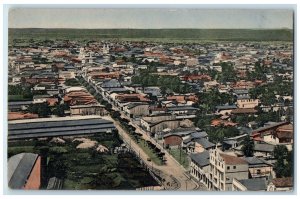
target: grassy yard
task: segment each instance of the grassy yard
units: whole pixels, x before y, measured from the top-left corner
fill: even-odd
[[[142,149],[149,157],[151,160],[152,161],[156,164],[158,165],[162,165],[163,163],[161,159],[157,156],[155,152],[148,147],[146,141],[144,140],[140,140],[138,144]]]
[[[32,100],[29,98],[24,98],[23,95],[8,95],[8,101],[23,101]]]
[[[189,162],[188,155],[181,149],[170,149],[169,152],[184,168],[188,168],[189,166]]]
[[[8,143],[8,157],[23,152],[40,153],[42,149],[48,148],[46,153],[49,160],[47,164],[47,172],[43,176],[47,179],[55,176],[63,180],[63,189],[68,190],[135,190],[136,188],[148,186],[156,186],[157,182],[151,177],[146,168],[142,166],[132,153],[128,153],[114,154],[109,152],[103,153],[96,152],[92,149],[77,149],[76,146],[80,143],[73,142],[70,140],[64,140],[67,142],[63,144],[49,142],[49,140],[41,141],[27,141],[24,140]],[[89,139],[98,141],[98,143],[104,144],[107,148],[112,149],[116,146],[120,146],[120,139],[113,134],[101,134],[88,137]],[[46,188],[46,183],[41,186]]]
[[[151,160],[152,161],[156,164],[158,165],[162,165],[163,163],[162,161],[153,150],[149,147],[148,148],[146,141],[142,138],[138,138],[136,142],[144,152],[148,155]],[[125,133],[126,131],[132,139],[135,140],[134,136],[132,136],[134,135],[127,132],[131,131],[123,125],[121,124],[123,123],[119,122],[120,126],[124,129]]]
[[[9,145],[8,150],[8,157],[9,157],[16,154],[21,153],[35,153],[35,151],[34,146],[14,146],[10,147]]]

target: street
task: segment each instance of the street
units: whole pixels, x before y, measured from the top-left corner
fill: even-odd
[[[120,112],[122,117],[128,119],[133,126],[135,127],[137,132],[142,134],[144,140],[149,141],[160,149],[165,152],[165,156],[166,164],[164,165],[157,165],[154,163],[148,161],[149,157],[129,135],[125,132],[120,123],[109,116],[104,116],[103,119],[107,119],[113,121],[123,141],[130,145],[130,148],[135,151],[136,154],[139,154],[140,158],[146,163],[148,167],[156,171],[157,174],[158,172],[165,181],[162,183],[166,190],[176,190],[180,191],[189,190],[200,190],[204,191],[206,190],[205,186],[202,186],[190,179],[186,173],[186,169],[182,166],[160,145],[153,139],[142,129],[132,121],[132,119],[127,116],[121,111]],[[91,87],[92,85],[98,94],[99,93],[103,98],[107,100],[101,93],[96,86],[90,83]],[[111,103],[113,110],[120,110]]]

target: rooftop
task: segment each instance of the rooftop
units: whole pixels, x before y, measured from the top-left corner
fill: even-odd
[[[293,178],[291,177],[287,177],[283,178],[274,178],[272,181],[273,184],[277,187],[293,187]]]
[[[108,132],[114,129],[115,127],[112,121],[103,119],[101,117],[93,116],[85,117],[87,116],[77,116],[73,117],[43,118],[27,120],[21,120],[9,121],[8,126],[8,140],[20,139],[24,139],[44,137],[69,136],[76,135],[83,135],[90,134],[103,133]]]
[[[244,157],[244,159],[248,162],[249,166],[250,167],[265,166],[271,166],[270,164],[262,159],[258,158],[254,156],[255,157]]]
[[[226,164],[229,165],[237,165],[244,164],[248,164],[247,161],[244,160],[244,159],[234,156],[229,155],[222,153],[220,153],[220,155],[223,159]]]
[[[238,108],[237,107],[236,105],[220,105],[215,107],[217,108],[215,109],[221,110],[234,109]]]
[[[9,158],[7,167],[8,169],[8,186],[13,189],[21,189],[25,185],[38,156],[37,154],[29,153],[20,153]]]
[[[63,117],[45,118],[38,118],[34,119],[20,120],[9,121],[8,124],[28,123],[41,122],[45,122],[62,121],[67,121],[78,120],[95,119],[102,119],[102,117],[101,116],[93,115],[89,115],[85,116],[71,116]]]
[[[238,180],[240,183],[246,187],[248,191],[259,191],[266,190],[267,188],[267,182],[265,178],[254,178],[252,179],[246,179]]]
[[[255,144],[254,147],[254,151],[269,152],[273,152],[274,150],[275,145],[274,147],[274,145],[266,144]]]
[[[192,154],[190,156],[193,161],[197,163],[200,167],[203,167],[209,165],[209,152],[207,151],[203,151],[205,152]]]
[[[215,144],[210,142],[205,138],[199,138],[201,139],[197,139],[194,141],[198,143],[206,149],[210,148],[215,146]]]
[[[255,113],[258,111],[252,108],[238,108],[234,110],[230,113],[235,114],[246,114],[249,113],[247,114]]]

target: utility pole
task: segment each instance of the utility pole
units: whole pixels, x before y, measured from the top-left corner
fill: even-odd
[[[187,189],[187,179],[185,182],[186,186],[186,191]]]
[[[181,146],[179,147],[180,153],[180,161],[179,161],[181,165]]]

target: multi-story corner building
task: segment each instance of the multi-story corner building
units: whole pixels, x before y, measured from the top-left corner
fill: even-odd
[[[215,150],[210,150],[209,154],[210,160],[209,158],[210,164],[209,178],[208,189],[210,190],[227,191],[231,191],[232,189],[232,182],[234,177],[238,180],[244,179],[248,179],[248,164],[244,159],[231,155],[224,153],[218,149],[213,149]]]

